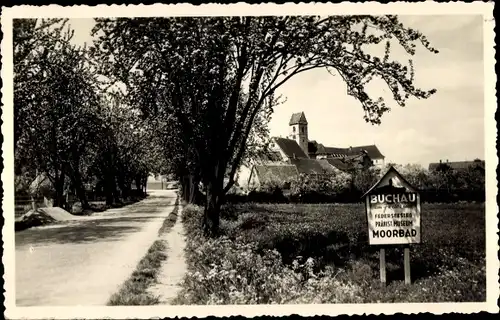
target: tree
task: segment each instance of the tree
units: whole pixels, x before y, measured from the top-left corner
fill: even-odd
[[[111,205],[129,197],[134,183],[139,191],[144,191],[147,177],[149,172],[161,173],[165,169],[166,165],[157,141],[158,135],[154,135],[155,129],[152,121],[142,119],[139,111],[123,102],[116,93],[109,92],[105,95],[107,100],[99,115],[102,126],[102,137],[98,142],[98,149],[92,165],[91,174],[96,177],[97,183],[106,196],[106,204]]]
[[[63,30],[64,21],[54,20],[47,21],[21,20],[14,23],[15,56],[14,67],[14,102],[16,130],[16,157],[19,166],[29,166],[33,171],[37,170],[47,175],[55,189],[54,205],[62,206],[65,181],[69,178],[81,202],[84,209],[89,207],[85,193],[83,172],[89,161],[87,157],[92,144],[99,134],[97,114],[100,100],[94,77],[84,49],[76,48],[69,43],[73,32]],[[30,32],[34,33],[33,37],[29,36]]]
[[[14,95],[15,102],[14,115],[14,147],[17,148],[17,142],[24,128],[22,119],[20,113],[25,103],[30,103],[24,99],[30,96],[34,73],[33,66],[34,61],[39,57],[41,47],[46,46],[48,42],[53,44],[59,41],[69,40],[68,38],[64,39],[64,35],[67,37],[71,35],[63,32],[66,24],[67,20],[61,19],[13,19],[13,43]]]
[[[156,115],[159,109],[175,118],[180,127],[178,134],[187,150],[188,162],[195,163],[194,169],[206,188],[204,227],[208,234],[218,234],[219,210],[225,194],[234,183],[234,178],[247,148],[248,138],[257,116],[263,109],[271,113],[276,103],[275,92],[290,79],[312,69],[325,68],[333,74],[340,75],[347,85],[347,93],[357,99],[365,112],[364,118],[368,123],[379,124],[381,116],[390,109],[381,98],[372,98],[364,88],[374,78],[379,78],[387,84],[396,102],[403,107],[408,97],[427,98],[436,90],[424,91],[413,86],[414,72],[411,60],[408,67],[390,59],[391,43],[397,42],[411,55],[415,54],[416,42],[432,52],[437,52],[420,32],[404,27],[395,16],[335,16],[327,17],[301,16],[297,17],[235,17],[116,19],[98,19],[94,32],[98,35],[96,56],[101,58],[104,74],[129,86],[129,98],[149,114]],[[385,43],[385,54],[372,56],[367,48]]]

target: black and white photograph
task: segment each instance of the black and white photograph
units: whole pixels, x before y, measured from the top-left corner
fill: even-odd
[[[158,5],[72,6],[2,8],[2,79],[3,225],[6,318],[70,318],[237,315],[320,315],[411,312],[498,312],[498,234],[496,124],[493,3],[397,3],[378,6],[374,3],[254,5]]]

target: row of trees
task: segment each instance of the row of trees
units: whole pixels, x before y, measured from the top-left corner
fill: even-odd
[[[37,20],[33,19],[14,19],[14,57],[15,165],[16,175],[32,180],[41,173],[48,178],[52,186],[52,196],[55,206],[62,206],[65,201],[64,194],[71,188],[82,203],[82,209],[90,209],[87,194],[89,187],[105,195],[107,204],[111,204],[129,196],[133,183],[142,190],[149,172],[161,164],[162,154],[155,149],[156,143],[149,133],[151,123],[141,119],[135,109],[126,104],[117,92],[109,89],[98,76],[96,62],[87,48],[73,45],[71,41],[73,33],[67,25],[67,21],[60,19]]]
[[[409,55],[413,55],[418,43],[432,52],[437,52],[420,32],[403,26],[396,16],[348,16],[248,17],[227,17],[112,19],[97,19],[93,33],[96,39],[92,54],[98,62],[98,71],[113,83],[119,83],[127,87],[123,98],[149,119],[168,129],[168,134],[162,135],[160,140],[170,165],[181,182],[185,201],[193,201],[198,194],[205,205],[203,224],[206,234],[218,234],[220,207],[235,181],[235,176],[242,162],[257,152],[267,136],[267,123],[276,105],[282,101],[277,93],[282,85],[292,78],[310,70],[324,68],[343,79],[347,87],[347,93],[358,100],[365,113],[364,117],[367,122],[378,124],[382,115],[389,110],[383,99],[368,93],[365,87],[375,78],[386,83],[395,101],[403,107],[409,97],[428,98],[435,90],[424,91],[414,86],[414,71],[411,61],[406,65],[392,59],[390,55],[392,46],[400,44]],[[382,47],[382,54],[372,55],[377,46]]]
[[[74,188],[84,207],[88,206],[84,184],[102,185],[109,204],[128,193],[133,181],[140,189],[148,172],[172,172],[180,179],[185,201],[201,200],[205,205],[203,224],[206,234],[218,234],[220,205],[235,182],[235,176],[242,163],[260,152],[268,137],[267,125],[274,108],[282,101],[278,93],[281,86],[292,78],[310,70],[321,68],[341,77],[347,86],[347,93],[358,100],[369,123],[379,124],[382,115],[390,109],[381,98],[368,92],[366,87],[374,79],[386,83],[396,103],[403,106],[409,97],[428,98],[435,90],[424,91],[414,86],[413,63],[403,64],[390,57],[392,45],[400,45],[410,55],[414,55],[417,44],[432,52],[437,52],[420,32],[403,26],[396,16],[342,16],[248,17],[227,17],[111,19],[97,19],[92,34],[95,41],[88,47],[80,48],[71,44],[72,31],[66,29],[64,20],[18,20],[14,22],[15,121],[16,171],[44,172],[54,185],[56,206],[61,202],[66,180]]]

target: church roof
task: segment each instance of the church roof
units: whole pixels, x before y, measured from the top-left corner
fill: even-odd
[[[300,124],[304,124],[307,125],[307,120],[306,120],[304,112],[299,112],[301,113],[296,113],[292,114],[289,124],[290,125]]]
[[[283,138],[275,138],[275,142],[279,147],[286,155],[289,158],[308,158],[308,157],[296,141],[291,139]]]

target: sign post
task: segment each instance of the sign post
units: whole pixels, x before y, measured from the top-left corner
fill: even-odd
[[[386,249],[382,248],[380,250],[380,279],[383,284],[386,284],[386,271],[385,254],[385,250]]]
[[[390,167],[387,173],[371,188],[364,195],[365,199],[368,228],[369,245],[404,245],[404,264],[405,284],[411,284],[410,265],[410,257],[409,244],[421,243],[421,236],[420,213],[421,209],[420,202],[420,196],[417,190],[413,187],[399,174],[394,167]],[[380,276],[382,284],[386,282],[385,257],[385,248],[380,248]]]
[[[410,284],[411,282],[410,263],[410,256],[409,247],[405,247],[404,250],[404,268],[405,280],[405,284]]]

